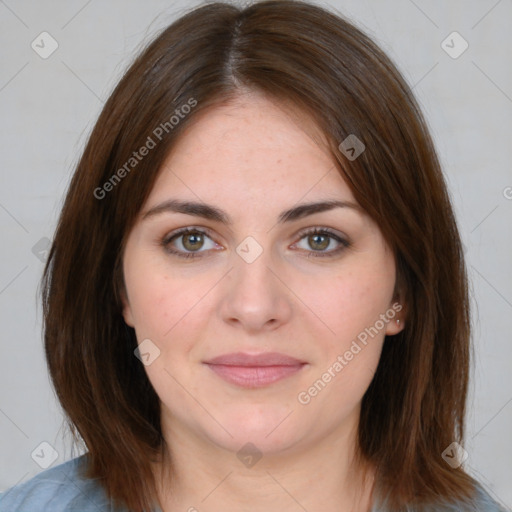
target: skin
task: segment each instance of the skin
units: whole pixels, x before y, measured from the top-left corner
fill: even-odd
[[[235,100],[197,115],[166,160],[151,193],[129,235],[123,257],[125,284],[124,319],[135,331],[139,343],[148,338],[161,352],[145,369],[162,403],[162,429],[173,464],[155,464],[155,473],[163,478],[158,493],[163,511],[221,510],[282,511],[314,510],[335,511],[369,510],[371,499],[371,478],[362,484],[362,466],[354,459],[361,400],[376,370],[385,335],[393,335],[404,328],[398,314],[307,404],[300,404],[297,394],[309,388],[349,348],[357,335],[374,324],[395,302],[395,260],[378,227],[358,206],[330,156],[321,143],[321,135],[296,112],[253,92],[239,95]],[[239,351],[254,353],[277,351],[308,362],[298,373],[262,388],[249,389],[227,383],[203,363],[214,356]],[[204,202],[222,208],[233,219],[233,225],[182,213],[165,212],[143,218],[151,208],[171,198]],[[279,213],[300,203],[339,199],[356,205],[321,212],[287,223],[277,224]],[[193,240],[182,235],[168,244],[177,251],[200,254],[197,258],[183,259],[166,251],[162,239],[182,227],[209,228],[212,234]],[[250,264],[235,251],[248,235],[254,238],[264,251]],[[347,248],[330,237],[316,242],[300,232],[312,227],[328,228],[351,243]],[[263,456],[254,466],[248,468],[235,455],[249,441]],[[320,252],[333,254],[341,246],[342,250],[331,257],[314,257]]]

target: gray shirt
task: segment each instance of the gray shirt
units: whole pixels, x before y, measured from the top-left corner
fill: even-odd
[[[46,470],[27,481],[9,489],[0,495],[0,512],[129,512],[123,508],[115,508],[98,481],[84,477],[80,470],[86,462],[86,455],[82,455],[62,464]],[[479,486],[474,502],[468,506],[464,506],[456,502],[450,504],[422,507],[421,512],[506,512]],[[381,505],[375,504],[371,512],[387,512]],[[408,508],[406,512],[420,512],[416,509]],[[161,508],[157,507],[152,512],[161,512]]]

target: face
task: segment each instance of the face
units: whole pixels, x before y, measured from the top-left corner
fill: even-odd
[[[396,334],[400,306],[396,306],[394,257],[376,224],[361,210],[329,155],[304,128],[305,124],[277,104],[255,94],[247,94],[226,105],[204,112],[190,125],[161,168],[158,179],[127,240],[123,261],[126,290],[124,317],[128,325],[134,327],[149,379],[161,401],[164,434],[185,432],[212,445],[236,451],[249,441],[266,454],[305,448],[329,436],[338,436],[357,425],[360,402],[376,370],[385,334]],[[300,209],[304,204],[339,201],[332,208]],[[213,209],[175,208],[176,202],[193,202]]]

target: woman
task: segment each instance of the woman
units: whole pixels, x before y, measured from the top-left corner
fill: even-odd
[[[285,510],[372,511],[501,510],[464,468],[463,432],[469,361],[469,326],[467,284],[460,239],[436,153],[418,105],[396,67],[370,39],[345,20],[317,6],[290,0],[271,0],[241,8],[216,2],[192,10],[165,30],[133,63],[107,102],[90,137],[69,188],[44,275],[45,346],[50,375],[75,437],[83,440],[88,452],[6,492],[0,501],[0,511],[128,510],[133,511]]]

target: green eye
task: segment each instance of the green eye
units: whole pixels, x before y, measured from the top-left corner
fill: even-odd
[[[162,243],[167,251],[180,257],[189,258],[200,257],[201,253],[213,248],[214,247],[207,247],[205,251],[200,250],[205,246],[205,238],[209,239],[215,247],[213,240],[209,237],[207,232],[196,228],[184,228],[172,234],[164,239]],[[178,242],[178,249],[172,246],[173,242]]]
[[[319,257],[328,257],[336,255],[349,246],[349,242],[331,231],[327,228],[314,228],[302,233],[301,240],[306,239],[306,242],[309,247],[302,248],[309,252],[308,256]],[[336,247],[327,251],[326,249],[332,245]]]
[[[195,258],[202,257],[202,254],[219,246],[211,238],[209,230],[196,228],[187,227],[179,230],[168,235],[162,240],[162,244],[168,253],[183,258]],[[346,248],[350,246],[349,242],[327,228],[314,228],[302,233],[301,233],[299,242],[293,245],[297,246],[300,241],[306,240],[308,247],[300,248],[308,253],[308,257],[329,257],[337,255]],[[332,245],[336,246],[330,250],[326,250]],[[209,240],[210,246],[207,245]]]

